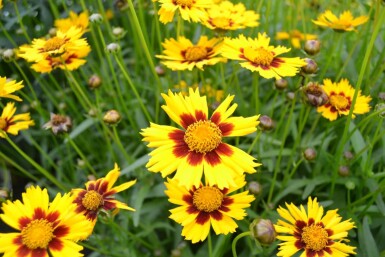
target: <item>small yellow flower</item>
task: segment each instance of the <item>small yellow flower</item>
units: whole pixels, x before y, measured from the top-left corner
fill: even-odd
[[[220,54],[220,49],[222,45],[221,39],[217,38],[208,39],[207,36],[201,36],[197,44],[195,45],[188,39],[184,37],[180,37],[176,40],[172,38],[167,40],[162,44],[164,48],[163,55],[156,55],[157,58],[163,59],[162,64],[169,68],[173,70],[191,70],[196,67],[202,70],[204,65],[214,65],[219,62],[226,62],[226,58],[216,56]]]
[[[34,125],[34,121],[30,119],[30,114],[26,113],[14,115],[16,111],[16,107],[14,107],[14,102],[9,102],[4,108],[0,117],[0,138],[5,138],[5,133],[8,133],[13,135],[17,135],[20,130],[25,130]]]
[[[333,30],[341,32],[346,31],[354,31],[356,27],[367,22],[369,18],[368,16],[360,16],[356,18],[355,19],[350,11],[345,11],[338,17],[335,15],[329,10],[328,10],[318,16],[317,20],[312,20],[315,24],[320,26],[323,27],[328,27],[333,29]]]
[[[0,97],[14,99],[12,100],[18,101],[22,101],[22,99],[21,98],[17,96],[12,94],[14,92],[24,87],[24,85],[22,85],[22,81],[16,83],[16,81],[15,80],[7,81],[7,78],[5,77],[1,77],[0,75]]]
[[[239,64],[243,67],[252,71],[257,71],[263,77],[268,79],[271,78],[280,79],[287,76],[295,76],[299,71],[302,66],[306,65],[306,62],[302,59],[298,57],[293,58],[277,57],[279,55],[290,51],[292,49],[281,46],[275,47],[269,45],[270,39],[265,33],[259,33],[257,39],[247,38],[241,34],[239,37],[234,39],[230,38],[225,38],[223,47],[222,48],[222,56],[223,56],[229,59],[244,61]]]
[[[202,22],[202,24],[211,29],[222,31],[242,29],[248,27],[255,27],[259,25],[259,15],[253,11],[246,9],[243,3],[234,4],[229,1],[223,1],[217,5],[213,5],[213,7],[207,10],[207,16]]]
[[[297,30],[293,30],[289,32],[277,32],[276,37],[277,40],[287,40],[285,39],[291,40],[291,43],[294,48],[300,49],[301,47],[301,41],[309,40],[318,38],[317,37],[317,35],[311,34],[304,34]]]
[[[202,183],[197,186],[188,187],[180,186],[176,180],[169,178],[165,184],[167,188],[165,192],[168,197],[170,202],[179,206],[170,210],[171,213],[170,218],[179,223],[183,226],[182,234],[187,240],[191,240],[193,244],[205,240],[210,232],[211,226],[216,234],[226,234],[235,232],[238,226],[234,219],[241,220],[246,216],[245,208],[249,207],[251,203],[255,198],[246,191],[236,194],[230,194],[243,187],[246,183],[243,176],[240,176],[235,179],[235,185],[228,188],[219,189],[216,185],[202,184]]]
[[[80,13],[79,15],[72,11],[70,11],[69,16],[68,18],[60,19],[55,20],[55,27],[59,30],[63,32],[67,32],[72,26],[79,28],[84,32],[88,29],[89,23],[89,16],[87,11]]]
[[[299,256],[306,257],[335,256],[347,256],[354,253],[355,248],[342,242],[349,242],[346,238],[349,230],[355,227],[353,222],[349,220],[341,222],[342,218],[337,213],[338,209],[328,211],[324,217],[324,208],[318,204],[316,197],[312,200],[310,196],[308,199],[307,212],[302,205],[298,208],[292,203],[286,205],[287,209],[280,207],[277,210],[279,214],[284,220],[278,220],[274,230],[279,234],[276,238],[284,242],[279,244],[279,251],[277,256],[290,257],[294,255],[301,250],[304,252]]]
[[[343,79],[337,83],[333,83],[330,79],[326,79],[322,82],[324,83],[323,89],[328,97],[329,98],[329,102],[317,108],[317,112],[321,112],[322,116],[332,121],[337,119],[339,115],[348,115],[352,106],[351,106],[355,90],[350,84],[347,79]],[[361,95],[361,91],[359,91],[357,97],[354,107],[353,111],[352,118],[356,118],[354,114],[363,114],[369,112],[370,108],[369,103],[371,100],[371,96],[365,96]]]
[[[198,22],[202,21],[206,16],[205,8],[211,8],[212,4],[213,4],[212,0],[157,0],[162,5],[158,12],[160,22],[167,24],[173,20],[175,12],[178,11],[181,16],[183,20]]]
[[[114,187],[113,186],[118,179],[120,174],[119,168],[117,164],[115,164],[113,169],[104,177],[96,180],[97,181],[88,181],[85,185],[87,189],[73,189],[72,192],[74,196],[74,202],[77,206],[76,211],[78,213],[82,213],[90,220],[94,222],[96,221],[99,211],[103,209],[103,210],[108,211],[116,208],[129,210],[134,211],[136,210],[119,201],[114,198],[114,195],[117,193],[127,189],[136,183],[136,180],[133,180]]]
[[[0,9],[2,9],[3,5],[2,4],[2,0],[0,0]]]

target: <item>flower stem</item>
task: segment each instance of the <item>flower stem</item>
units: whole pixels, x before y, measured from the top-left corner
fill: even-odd
[[[236,252],[236,245],[237,241],[243,237],[252,235],[250,231],[245,231],[247,232],[244,232],[240,234],[235,237],[232,243],[232,251],[233,257],[237,257],[238,256]]]
[[[22,18],[20,15],[20,13],[17,5],[17,1],[14,1],[14,5],[16,14],[19,22],[20,23],[20,27],[21,29],[23,34],[28,41],[29,42],[31,42],[31,40],[26,31],[25,27],[23,23]]]
[[[49,180],[54,184],[61,189],[61,190],[66,191],[66,187],[60,182],[51,174],[37,163],[32,159],[23,151],[6,135],[5,138],[12,147],[27,161],[41,173]]]
[[[209,257],[213,257],[212,252],[212,245],[211,234],[209,231],[208,238],[208,247]]]

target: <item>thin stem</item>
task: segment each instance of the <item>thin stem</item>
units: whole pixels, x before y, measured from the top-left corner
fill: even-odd
[[[235,237],[232,243],[232,249],[233,257],[237,257],[238,256],[236,252],[236,244],[238,240],[246,236],[251,236],[251,232],[249,231],[245,231],[247,232],[244,232],[240,234]]]
[[[16,14],[19,22],[20,23],[20,27],[22,31],[23,34],[28,41],[29,42],[31,42],[31,40],[26,31],[25,27],[23,23],[22,18],[20,15],[17,4],[17,1],[14,1],[14,5]]]
[[[211,234],[209,231],[208,238],[208,247],[209,257],[213,257],[212,252],[212,243]]]
[[[127,156],[126,150],[124,148],[123,144],[121,142],[118,132],[116,128],[116,126],[111,127],[113,128],[113,132],[114,134],[115,140],[118,146],[122,152],[122,153],[124,156],[127,162],[128,163],[132,163],[133,160],[132,159],[128,154]]]
[[[46,170],[37,163],[32,159],[23,151],[6,135],[5,138],[12,147],[26,160],[41,173],[49,180],[58,187],[64,191],[66,191],[67,188],[61,183],[53,176]]]
[[[78,147],[76,144],[68,134],[66,134],[66,138],[68,142],[69,142],[72,147],[77,153],[85,163],[85,164],[89,169],[92,173],[93,175],[97,176],[97,174],[96,172],[90,163],[89,163],[87,158]]]

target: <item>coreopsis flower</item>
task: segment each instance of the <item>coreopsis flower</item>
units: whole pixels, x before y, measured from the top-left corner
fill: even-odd
[[[34,125],[34,121],[32,120],[31,119],[30,114],[28,113],[19,114],[15,115],[16,109],[16,107],[14,107],[14,102],[8,102],[6,106],[3,108],[2,113],[0,117],[0,138],[5,138],[6,134],[8,134],[17,135],[20,130],[25,130]]]
[[[337,17],[337,16],[333,14],[330,10],[328,10],[321,14],[320,14],[317,20],[312,20],[312,22],[319,26],[323,27],[327,27],[331,28],[336,31],[342,32],[347,31],[356,31],[355,27],[356,27],[367,22],[369,18],[368,16],[360,16],[356,18],[355,19],[350,11],[345,11]]]
[[[290,51],[292,49],[281,46],[275,47],[269,45],[270,39],[265,33],[258,33],[258,39],[247,38],[242,34],[237,38],[225,38],[223,46],[221,50],[224,57],[235,60],[244,61],[240,63],[241,66],[250,70],[258,72],[263,77],[268,79],[271,78],[280,79],[287,76],[294,76],[299,72],[299,68],[307,64],[303,59],[297,57],[293,58],[277,57],[279,55]]]
[[[329,99],[328,103],[318,107],[316,112],[320,112],[322,116],[332,121],[337,119],[341,115],[348,115],[350,111],[355,90],[350,84],[347,79],[341,79],[339,83],[333,82],[329,79],[323,79],[323,89]],[[370,108],[369,103],[371,100],[371,96],[365,96],[361,95],[361,91],[359,91],[357,97],[354,107],[353,111],[352,118],[355,118],[355,114],[363,114],[369,112]]]
[[[297,30],[291,30],[293,31],[285,32],[277,32],[276,37],[274,37],[278,40],[290,40],[291,44],[294,48],[300,49],[301,47],[301,41],[312,40],[317,38],[317,35],[311,34],[304,34]]]
[[[211,29],[221,31],[233,30],[242,29],[248,27],[255,27],[259,25],[259,15],[253,11],[247,10],[243,3],[234,4],[229,1],[223,1],[217,5],[213,5],[213,7],[207,10],[207,16],[202,22],[202,24]]]
[[[16,81],[14,80],[9,80],[8,82],[6,77],[1,77],[0,75],[0,98],[8,98],[12,99],[16,101],[22,101],[22,99],[18,96],[11,94],[18,90],[24,87],[24,85],[22,85],[22,81],[16,83]]]
[[[198,22],[202,21],[206,16],[205,8],[211,8],[212,4],[213,4],[212,0],[157,0],[162,5],[158,12],[159,16],[159,21],[165,24],[170,22],[173,20],[175,12],[178,11],[181,16],[183,20]]]
[[[83,34],[82,29],[73,26],[69,30],[65,32],[58,30],[56,36],[52,37],[48,39],[43,38],[35,39],[33,40],[31,45],[25,46],[20,46],[18,56],[23,58],[29,62],[38,62],[44,60],[48,57],[55,58],[61,57],[65,54],[75,54],[79,51],[84,51],[84,49],[89,48],[89,46],[85,38],[80,38]],[[67,58],[63,56],[63,60],[67,60]]]
[[[104,177],[96,180],[97,181],[88,181],[85,185],[87,189],[73,189],[72,193],[74,196],[74,203],[77,205],[76,212],[84,214],[90,221],[96,222],[97,216],[99,211],[103,210],[107,211],[118,208],[132,211],[136,211],[126,204],[115,199],[114,196],[115,194],[127,189],[136,183],[136,180],[129,181],[118,186],[114,187],[113,186],[117,180],[120,174],[119,168],[117,164],[115,164],[113,169]]]
[[[150,153],[151,158],[146,166],[150,172],[161,172],[163,178],[177,171],[174,177],[180,184],[189,187],[193,186],[199,187],[203,174],[208,185],[217,185],[219,189],[235,185],[234,178],[240,176],[244,173],[256,173],[255,167],[261,165],[255,162],[255,158],[238,148],[223,142],[223,137],[242,136],[254,132],[257,128],[259,115],[248,117],[230,117],[236,108],[237,104],[230,105],[234,97],[230,95],[221,103],[209,119],[207,101],[205,96],[200,96],[198,89],[194,90],[189,88],[189,96],[173,93],[169,90],[168,94],[161,94],[167,103],[161,107],[171,119],[184,129],[151,123],[149,128],[142,129],[143,141],[149,142],[148,147],[158,148]]]
[[[89,24],[89,15],[87,11],[82,12],[78,16],[78,14],[72,11],[69,12],[69,17],[67,18],[59,19],[55,20],[54,24],[57,29],[63,32],[67,32],[72,26],[79,28],[84,32],[87,31]]]
[[[307,212],[302,205],[298,208],[292,203],[286,205],[287,209],[280,206],[277,210],[280,216],[283,220],[279,219],[275,227],[278,234],[277,239],[284,242],[279,244],[279,251],[277,256],[289,257],[302,250],[301,256],[306,257],[337,256],[347,256],[354,253],[355,247],[349,246],[342,242],[349,242],[346,238],[349,230],[355,227],[353,221],[347,220],[341,222],[342,218],[337,213],[338,209],[328,211],[324,217],[324,208],[318,204],[316,197],[312,200],[310,196],[308,199]]]
[[[230,194],[245,185],[244,176],[239,176],[235,181],[235,185],[228,188],[219,189],[216,185],[212,185],[208,184],[204,185],[201,183],[197,186],[187,187],[182,186],[174,179],[168,179],[165,183],[167,189],[165,192],[168,197],[170,202],[179,206],[170,210],[171,214],[169,217],[183,226],[182,235],[185,239],[190,240],[194,243],[205,240],[210,232],[211,226],[216,234],[226,234],[235,232],[238,226],[234,219],[241,220],[246,216],[245,208],[249,207],[251,202],[256,198],[247,191],[236,194]]]
[[[9,200],[2,205],[3,214],[0,215],[2,221],[17,231],[10,233],[0,233],[0,253],[4,253],[4,256],[27,257],[70,256],[77,257],[84,256],[79,252],[84,248],[75,242],[86,239],[91,233],[94,225],[83,216],[75,212],[76,205],[72,203],[73,199],[68,193],[62,196],[59,192],[51,203],[49,200],[47,189],[31,186],[22,195],[22,203],[19,199],[13,202]],[[49,250],[51,255],[47,254]]]
[[[188,39],[184,37],[180,37],[176,40],[172,38],[167,40],[162,44],[164,48],[163,55],[156,55],[156,57],[164,60],[160,63],[173,70],[192,70],[195,66],[203,71],[203,66],[208,65],[214,65],[219,62],[226,62],[226,58],[218,56],[222,45],[221,39],[217,38],[213,38],[209,40],[207,36],[201,36],[197,44],[195,45]]]

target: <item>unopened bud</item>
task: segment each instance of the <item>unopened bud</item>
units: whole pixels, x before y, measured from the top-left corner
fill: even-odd
[[[348,190],[352,190],[355,189],[355,183],[352,181],[347,181],[345,184],[345,185]]]
[[[120,113],[116,110],[110,110],[106,112],[103,118],[103,120],[106,124],[113,125],[114,125],[120,122],[121,118],[121,117]]]
[[[118,39],[122,38],[126,33],[124,29],[120,27],[114,27],[112,30],[112,34]]]
[[[353,153],[349,151],[345,151],[343,154],[345,159],[348,160],[350,160],[354,158],[354,157]]]
[[[111,43],[106,46],[106,50],[110,53],[116,53],[120,50],[120,46],[116,43]]]
[[[311,161],[315,159],[317,155],[316,151],[314,150],[316,149],[311,148],[307,148],[303,153],[304,158],[309,161]]]
[[[338,174],[342,177],[344,177],[349,176],[350,172],[349,167],[345,165],[341,165],[338,170]]]
[[[10,62],[14,60],[15,58],[15,53],[13,49],[7,49],[3,51],[2,54],[2,59],[6,62]]]
[[[161,66],[159,65],[155,67],[155,72],[156,72],[158,76],[163,76],[165,73],[165,69]]]
[[[95,13],[91,15],[90,14],[89,21],[92,23],[96,24],[100,24],[103,20],[103,19],[102,15],[98,13]]]
[[[309,58],[305,58],[306,65],[301,68],[302,73],[307,74],[312,74],[316,73],[318,69],[318,65],[317,64],[314,60]]]
[[[380,92],[378,95],[379,100],[385,101],[385,92]]]
[[[320,51],[320,41],[314,39],[312,40],[308,40],[305,42],[304,49],[306,53],[312,56],[316,54]]]
[[[326,93],[323,89],[318,83],[314,82],[309,82],[306,86],[301,88],[305,102],[306,102],[315,107],[317,107],[321,106],[325,104],[329,101],[329,99]]]
[[[57,33],[57,29],[55,28],[50,28],[48,33],[50,37],[55,37]]]
[[[181,249],[173,249],[171,252],[171,257],[178,257],[182,256],[182,254],[180,250]]]
[[[285,90],[288,86],[288,81],[284,79],[280,78],[282,79],[275,80],[275,88],[279,90]]]
[[[262,188],[261,184],[255,181],[251,181],[248,185],[248,188],[249,192],[255,195],[260,195],[262,192]]]
[[[266,115],[262,115],[259,119],[260,123],[259,122],[258,128],[262,130],[263,131],[269,131],[273,129],[274,127],[274,122],[270,117]]]
[[[287,100],[292,101],[295,99],[295,93],[293,92],[287,92],[286,97]]]
[[[88,85],[90,89],[95,89],[100,87],[102,82],[101,78],[97,75],[95,74],[91,76],[88,81]]]
[[[267,219],[261,219],[257,218],[251,223],[249,227],[251,234],[251,236],[262,244],[264,245],[268,245],[274,242],[276,238],[277,234],[274,227],[273,223],[269,220]]]

